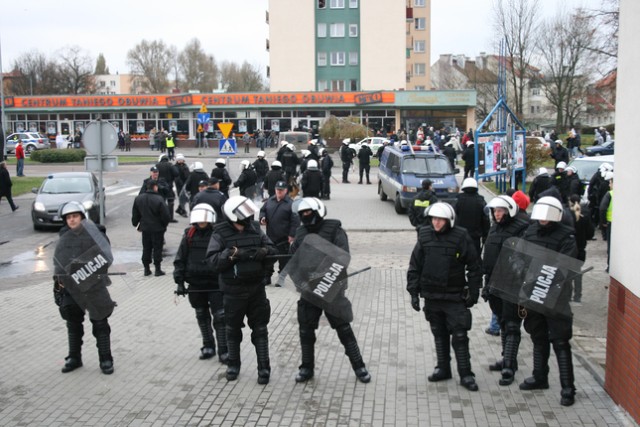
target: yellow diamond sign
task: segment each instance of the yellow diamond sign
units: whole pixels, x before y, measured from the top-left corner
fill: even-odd
[[[207,113],[208,111],[206,105],[203,103],[201,106],[200,111],[198,112],[203,113]]]
[[[233,127],[233,123],[218,123],[217,125],[220,130],[225,138],[229,138],[228,137]]]

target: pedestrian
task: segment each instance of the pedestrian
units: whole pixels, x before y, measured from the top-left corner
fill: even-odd
[[[204,185],[204,189],[200,188],[199,192],[194,197],[192,201],[192,206],[194,207],[200,204],[206,204],[212,207],[216,215],[217,221],[215,222],[221,222],[223,219],[222,207],[228,198],[219,189],[219,181],[216,177],[211,177],[206,181],[199,183]]]
[[[431,205],[437,202],[438,200],[435,194],[432,190],[432,181],[428,179],[423,179],[421,185],[421,190],[414,198],[408,209],[408,215],[411,225],[415,227],[417,232],[422,225],[430,225],[429,219],[424,215],[424,211]]]
[[[474,178],[475,170],[475,151],[474,142],[470,140],[471,141],[467,141],[466,147],[463,152],[461,157],[464,162],[465,160],[464,173],[464,178]]]
[[[249,132],[245,132],[242,139],[244,147],[244,153],[249,153],[250,151],[250,146],[252,138],[250,133]]]
[[[188,197],[184,186],[190,174],[189,168],[186,163],[184,155],[181,153],[176,153],[176,161],[173,167],[176,172],[175,180],[174,181],[176,189],[178,201],[178,207],[175,212],[184,217],[187,217],[187,213],[185,207],[188,201]]]
[[[330,200],[331,187],[332,169],[334,163],[331,157],[325,148],[319,148],[320,162],[320,168],[322,173],[323,179],[322,199],[326,200]]]
[[[226,160],[223,158],[218,158],[215,162],[214,167],[211,172],[211,177],[216,177],[219,181],[220,191],[225,194],[228,199],[229,195],[229,188],[232,183],[232,180],[226,168]]]
[[[477,182],[473,177],[465,178],[461,186],[462,192],[458,194],[455,206],[455,211],[457,219],[457,225],[466,229],[470,235],[479,258],[482,251],[482,247],[487,237],[490,226],[490,222],[486,208],[486,203],[483,196],[478,193],[478,186]]]
[[[203,164],[200,162],[194,162],[193,169],[190,173],[184,185],[185,192],[189,195],[189,199],[190,207],[193,206],[193,200],[200,190],[199,186],[200,182],[205,181],[205,186],[206,188],[206,183],[209,177],[203,169]]]
[[[167,148],[166,146],[166,142],[167,136],[168,134],[164,128],[163,127],[159,133],[159,141],[160,151],[164,154]]]
[[[69,352],[61,372],[67,373],[83,366],[81,353],[84,333],[83,321],[87,310],[92,326],[92,332],[96,340],[100,368],[103,374],[109,375],[114,372],[110,338],[111,330],[108,320],[116,304],[111,299],[107,287],[111,282],[107,274],[109,266],[114,262],[105,227],[88,220],[86,211],[82,204],[72,200],[63,205],[60,210],[60,215],[64,222],[64,226],[60,231],[54,254],[54,283],[53,287],[54,299],[62,318],[66,322]],[[76,299],[79,295],[83,299]]]
[[[18,138],[18,142],[15,148],[15,156],[17,161],[16,168],[16,174],[19,178],[25,176],[23,170],[24,172],[24,166],[25,154],[22,140]]]
[[[260,210],[259,219],[261,225],[266,226],[266,234],[273,243],[277,249],[279,254],[284,255],[289,253],[290,244],[293,242],[297,228],[300,224],[299,216],[292,209],[293,202],[288,195],[288,187],[286,181],[282,180],[275,183],[275,195],[268,198],[262,206]],[[278,271],[279,279],[275,286],[280,288],[281,284],[280,276],[288,261],[286,258],[280,258]],[[267,279],[267,284],[271,284],[271,274]]]
[[[261,150],[257,154],[257,159],[252,163],[252,167],[255,172],[257,177],[256,186],[257,191],[260,193],[260,199],[263,199],[263,194],[262,189],[265,178],[269,170],[269,164],[265,158],[265,152]]]
[[[175,146],[176,146],[174,137],[172,133],[169,133],[166,137],[166,142],[165,140],[167,151],[168,159],[170,160],[174,160],[175,156]]]
[[[472,392],[478,390],[474,374],[471,369],[468,332],[471,328],[472,320],[470,308],[477,303],[482,282],[480,262],[468,232],[463,228],[455,224],[456,216],[454,209],[448,203],[438,202],[429,207],[424,214],[430,218],[431,224],[420,228],[418,232],[418,240],[411,255],[407,278],[407,290],[411,296],[411,306],[416,311],[420,311],[420,297],[424,298],[423,312],[430,325],[436,348],[437,365],[427,381],[436,382],[452,378],[450,363],[450,345],[454,350],[461,385]]]
[[[152,259],[155,267],[155,276],[161,276],[165,274],[161,269],[162,257],[162,253],[164,242],[164,234],[170,221],[170,215],[169,210],[163,198],[158,192],[158,181],[151,179],[146,182],[146,191],[135,198],[132,210],[132,225],[138,229],[142,234],[142,243],[143,249],[141,258],[144,268],[144,275],[148,276],[152,274],[150,267]]]
[[[152,152],[156,147],[156,128],[154,127],[150,130],[149,134],[148,139],[149,137],[149,145]]]
[[[359,162],[359,180],[358,184],[363,184],[363,174],[366,175],[367,184],[371,184],[369,175],[370,171],[370,160],[373,154],[370,148],[367,143],[362,143],[357,155]]]
[[[351,183],[348,179],[349,170],[352,164],[353,160],[355,156],[355,151],[349,147],[349,139],[345,139],[342,141],[342,145],[340,149],[340,158],[342,162],[342,183]]]
[[[595,231],[591,218],[588,206],[580,203],[580,196],[574,194],[569,197],[569,206],[575,217],[575,231],[577,250],[577,260],[586,261],[586,250],[587,242],[593,239]],[[577,303],[581,303],[582,289],[582,275],[578,274],[573,279],[573,302]]]
[[[245,316],[249,326],[252,330],[251,339],[256,351],[258,370],[258,384],[268,384],[271,370],[270,366],[268,342],[268,324],[270,319],[271,307],[265,291],[265,280],[272,268],[265,259],[269,255],[275,255],[278,251],[253,218],[258,209],[250,199],[242,196],[234,196],[225,203],[223,209],[226,220],[215,227],[208,246],[207,257],[218,272],[218,282],[223,295],[228,352],[228,366],[225,379],[232,381],[237,379],[241,368],[240,349]]]
[[[320,198],[322,192],[323,186],[323,178],[322,173],[319,169],[317,160],[309,160],[307,166],[307,170],[303,174],[301,180],[301,186],[304,197],[313,197]]]
[[[258,149],[261,150],[265,150],[266,148],[266,137],[264,131],[260,130],[258,134],[257,143],[256,141]]]
[[[130,133],[125,133],[125,151],[130,152],[131,150],[132,141]]]
[[[550,348],[552,344],[558,363],[561,388],[561,406],[572,406],[575,399],[575,390],[571,346],[569,342],[572,336],[572,319],[568,318],[548,316],[528,309],[524,322],[524,327],[531,337],[533,344],[533,375],[527,378],[519,386],[521,390],[549,389],[548,378]],[[577,254],[575,234],[574,228],[562,223],[563,209],[561,202],[553,197],[542,197],[534,205],[531,215],[532,222],[523,235],[523,239],[527,241],[553,251],[575,258]],[[567,293],[564,288],[570,286],[569,280],[562,284],[564,294],[570,296],[570,288]],[[569,297],[563,302],[559,300],[559,304],[569,304]]]
[[[566,167],[566,165],[569,161],[569,153],[567,149],[563,145],[563,141],[559,139],[555,141],[555,147],[556,148],[552,149],[551,156],[555,161],[555,169],[559,163],[564,163]]]
[[[304,197],[296,208],[302,225],[297,229],[295,237],[290,249],[290,253],[295,253],[303,242],[306,236],[310,234],[316,234],[344,251],[349,252],[348,237],[339,220],[333,219],[325,219],[326,213],[326,207],[319,199]],[[300,298],[297,304],[297,314],[302,357],[302,363],[294,380],[299,383],[309,381],[314,375],[315,359],[314,352],[316,337],[315,331],[319,326],[319,320],[323,312],[322,308],[311,303],[304,298]],[[325,315],[332,329],[336,330],[339,339],[343,346],[358,380],[364,383],[370,382],[371,376],[367,369],[362,357],[355,335],[350,324],[350,319],[337,316],[325,311]],[[332,303],[338,306],[345,307],[350,313],[352,310],[351,303],[342,290],[336,297]],[[352,313],[347,317],[353,318]]]
[[[221,363],[226,363],[228,358],[223,301],[223,296],[218,284],[217,273],[214,268],[206,259],[206,253],[213,230],[213,225],[216,221],[216,213],[210,205],[205,203],[195,205],[190,214],[190,226],[185,231],[174,260],[174,280],[177,285],[176,295],[188,295],[189,301],[196,314],[196,319],[201,333],[203,345],[200,350],[200,360],[209,359],[216,355],[216,345],[213,330],[218,342],[218,358]],[[187,290],[185,283],[189,285]]]
[[[497,317],[498,331],[497,335],[501,335],[502,340],[502,360],[490,365],[489,370],[501,372],[500,385],[510,385],[514,380],[514,375],[517,368],[517,355],[521,337],[521,327],[522,321],[518,311],[518,306],[500,297],[498,293],[490,288],[491,276],[498,259],[503,243],[509,238],[522,236],[530,223],[517,215],[519,210],[517,203],[513,198],[502,194],[492,199],[487,206],[490,208],[493,222],[484,247],[484,255],[482,261],[485,284],[482,294],[483,298],[488,301],[493,315]]]
[[[125,142],[124,131],[122,130],[120,130],[117,135],[118,137],[118,146],[121,152],[125,150]]]
[[[275,188],[276,184],[280,181],[286,181],[286,176],[282,168],[281,161],[276,160],[271,163],[271,170],[266,174],[264,182],[262,191],[266,190],[269,198],[275,195]]]
[[[20,208],[14,202],[12,198],[12,182],[5,160],[0,163],[0,201],[4,197],[6,198],[13,212]]]
[[[600,228],[606,233],[607,249],[607,266],[606,271],[609,272],[609,268],[611,240],[613,198],[613,172],[607,171],[604,175],[604,180],[608,183],[609,191],[603,196],[599,206],[599,214]]]

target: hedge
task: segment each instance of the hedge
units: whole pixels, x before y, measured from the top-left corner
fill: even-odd
[[[35,150],[31,152],[30,157],[32,161],[37,161],[43,163],[58,163],[79,162],[83,162],[87,152],[83,149],[46,149],[44,150]]]

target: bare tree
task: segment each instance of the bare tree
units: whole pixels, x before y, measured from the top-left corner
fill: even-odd
[[[524,94],[527,89],[527,82],[531,72],[530,68],[535,52],[535,42],[540,24],[539,12],[540,8],[539,0],[495,0],[494,5],[495,12],[494,16],[496,29],[501,38],[506,40],[506,52],[508,71],[507,76],[508,84],[511,88],[514,103],[509,103],[515,106],[515,114],[522,119],[524,112]]]
[[[58,67],[54,62],[46,58],[44,54],[36,50],[21,55],[14,61],[12,69],[15,75],[8,85],[8,93],[14,95],[38,95],[55,94],[59,93],[58,82]]]
[[[58,86],[62,94],[74,94],[89,93],[93,92],[94,85],[92,59],[89,54],[78,46],[73,46],[62,49],[57,55],[59,59],[58,68]]]
[[[218,75],[218,68],[213,55],[207,55],[202,48],[200,41],[194,37],[185,47],[179,56],[179,64],[184,84],[184,88],[188,90],[198,90],[201,92],[211,92],[216,88]]]
[[[596,67],[598,72],[603,75],[617,67],[618,38],[619,24],[619,0],[602,0],[600,8],[591,10],[585,10],[585,13],[597,30],[594,39],[594,43],[589,48],[596,57],[595,60]]]
[[[139,85],[142,89],[150,93],[166,93],[170,88],[169,74],[173,67],[176,56],[175,48],[169,47],[161,40],[151,41],[144,40],[127,52],[127,62]]]
[[[226,87],[227,92],[258,92],[265,89],[265,83],[258,66],[253,66],[245,61],[240,67],[238,64],[227,61],[224,61],[220,67],[220,80],[223,86]]]

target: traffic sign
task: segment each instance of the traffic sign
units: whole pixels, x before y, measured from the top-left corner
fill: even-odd
[[[197,121],[199,124],[203,124],[208,122],[210,119],[211,115],[208,113],[198,113],[197,116]]]
[[[91,121],[85,128],[82,138],[83,145],[88,153],[94,155],[105,155],[111,153],[116,148],[118,139],[116,129],[111,123],[104,121]]]
[[[220,130],[225,138],[229,138],[228,137],[233,127],[233,123],[225,122],[227,123],[218,123],[217,125]]]
[[[208,111],[206,106],[203,102],[202,104],[199,112],[202,113],[207,113]]]
[[[234,139],[220,139],[219,142],[219,154],[222,155],[235,155],[237,151],[236,144],[236,140]]]

